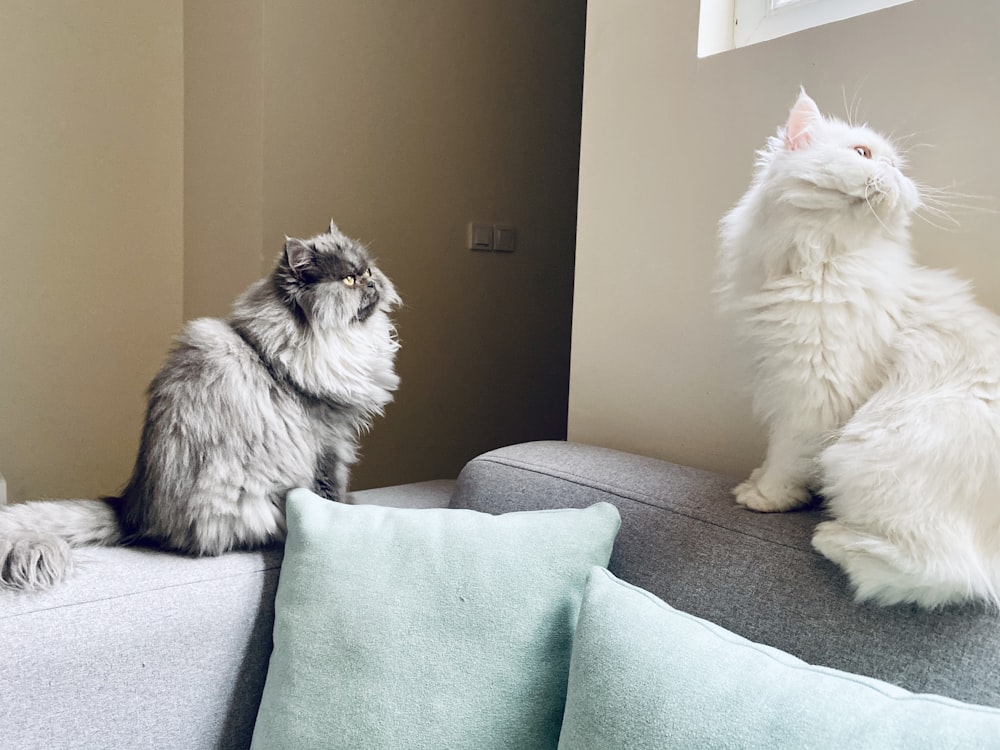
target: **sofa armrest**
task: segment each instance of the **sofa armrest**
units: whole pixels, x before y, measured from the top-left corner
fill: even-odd
[[[918,693],[936,693],[971,702],[1000,707],[1000,651],[997,647],[1000,621],[996,612],[974,607],[929,611],[907,606],[883,607],[856,603],[840,569],[811,548],[811,534],[823,515],[819,508],[787,513],[757,513],[737,505],[729,492],[739,479],[615,450],[565,442],[539,442],[512,446],[486,453],[469,462],[459,476],[452,506],[494,513],[561,507],[582,507],[603,500],[618,506],[622,522],[609,567],[616,576],[651,592],[677,608],[716,623],[747,638],[787,651],[810,663],[875,677]]]

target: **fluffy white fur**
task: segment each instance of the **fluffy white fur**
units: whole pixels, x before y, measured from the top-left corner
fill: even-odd
[[[747,193],[722,221],[717,288],[723,308],[731,313],[752,356],[754,409],[770,433],[766,460],[734,492],[737,502],[757,511],[785,511],[804,505],[814,490],[824,497],[832,519],[816,526],[813,547],[846,570],[858,598],[884,604],[910,602],[930,608],[970,601],[1000,604],[1000,318],[975,303],[966,285],[949,273],[916,265],[912,258],[907,226],[921,199],[892,144],[870,129],[823,116],[803,90],[786,123],[758,154],[755,176]]]

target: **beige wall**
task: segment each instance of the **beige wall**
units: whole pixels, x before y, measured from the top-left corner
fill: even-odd
[[[325,0],[296,0],[263,4],[263,235],[266,264],[280,248],[285,234],[304,237],[323,230],[332,217],[344,231],[365,241],[400,291],[406,306],[398,315],[402,385],[396,399],[363,442],[363,459],[354,476],[355,488],[455,475],[467,459],[486,449],[527,439],[565,436],[585,12],[582,1],[382,0],[376,3],[330,3]],[[513,223],[518,229],[518,250],[512,255],[474,253],[465,248],[465,226],[469,220]]]
[[[585,13],[584,0],[459,0],[351,2],[292,0],[44,0],[34,3],[0,3],[0,137],[0,253],[0,471],[6,475],[12,501],[42,496],[92,496],[112,492],[125,483],[138,442],[146,387],[185,318],[226,314],[235,295],[267,269],[286,235],[312,235],[335,217],[344,230],[367,241],[407,302],[399,317],[401,391],[364,443],[364,460],[355,475],[356,488],[454,475],[470,456],[507,442],[565,435]],[[514,255],[476,254],[463,248],[468,220],[513,223],[519,231]]]
[[[0,252],[0,471],[6,476],[10,500],[47,496],[94,496],[115,491],[127,479],[138,438],[144,405],[143,392],[181,318],[182,272],[182,139],[183,49],[181,2],[83,1],[0,2]]]
[[[729,332],[715,315],[710,294],[717,220],[747,188],[754,152],[783,120],[802,83],[825,110],[844,116],[847,102],[859,96],[861,118],[898,136],[910,135],[910,174],[923,183],[997,197],[1000,168],[996,123],[1000,120],[1000,56],[996,55],[1000,5],[990,0],[968,0],[959,12],[950,0],[923,0],[702,60],[696,59],[698,1],[590,0],[588,18],[568,437],[737,474],[747,473],[762,456],[763,439],[753,423]],[[982,301],[1000,309],[1000,215],[982,211],[960,215],[961,229],[947,232],[921,223],[913,231],[920,258],[930,264],[954,267],[973,280]],[[1000,206],[997,199],[977,205]]]
[[[185,315],[223,315],[237,292],[270,267],[286,236],[310,236],[335,219],[344,231],[366,242],[407,303],[398,316],[402,386],[386,415],[363,440],[363,458],[353,477],[358,488],[455,475],[467,459],[486,449],[522,440],[565,436],[567,400],[585,13],[583,0],[497,2],[457,0],[332,3],[322,0],[185,2]],[[470,220],[513,223],[518,229],[518,251],[512,255],[473,253],[465,248],[465,225]]]
[[[233,298],[260,276],[263,253],[263,134],[262,49],[263,0],[184,0],[184,319],[227,315]]]

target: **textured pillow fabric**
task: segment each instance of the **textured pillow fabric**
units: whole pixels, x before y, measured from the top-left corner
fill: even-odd
[[[293,490],[287,500],[288,536],[275,604],[274,646],[252,745],[257,750],[293,748],[416,750],[450,748],[529,750],[556,747],[564,704],[572,637],[588,573],[594,565],[606,566],[619,525],[618,509],[604,502],[587,508],[492,515],[458,509],[406,509],[336,504],[304,490]]]
[[[819,748],[934,748],[1000,748],[1000,711],[936,696],[918,695],[877,680],[810,665],[779,650],[747,640],[709,622],[676,610],[651,594],[619,580],[600,567],[590,574],[573,646],[567,702],[559,750],[698,748],[782,749]]]

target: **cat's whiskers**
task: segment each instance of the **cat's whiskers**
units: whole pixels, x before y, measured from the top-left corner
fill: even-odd
[[[928,142],[909,143],[910,140],[924,134],[919,131],[914,131],[903,136],[896,136],[890,133],[890,139],[905,155],[917,148],[936,148],[935,144]]]
[[[915,182],[920,198],[920,204],[915,212],[916,216],[927,224],[943,231],[956,231],[962,224],[954,214],[959,213],[969,214],[976,213],[996,214],[1000,212],[996,207],[983,204],[989,202],[995,202],[993,197],[959,192],[951,188],[937,188]]]
[[[846,93],[846,87],[842,85],[842,97],[844,106],[846,122],[853,127],[853,120],[852,107],[848,103]],[[856,93],[855,96],[856,99]]]
[[[882,195],[882,191],[878,188],[876,184],[866,182],[864,199],[871,213],[882,227],[889,235],[893,234],[892,230],[885,224],[872,202],[871,198],[873,193],[876,195]]]
[[[850,104],[847,100],[846,87],[842,85],[842,96],[845,109],[846,122],[852,127],[856,127],[861,105],[860,91],[867,79],[867,75],[859,84],[851,98]]]
[[[993,204],[997,201],[994,196],[966,193],[955,190],[955,184],[944,188],[933,187],[914,180],[920,199],[920,204],[914,214],[921,220],[931,226],[944,231],[955,231],[960,227],[961,223],[955,214],[985,213],[990,214],[1000,213],[996,207],[988,204]],[[936,144],[925,142],[907,143],[911,138],[926,135],[928,131],[915,131],[895,140],[901,146],[903,163],[909,162],[909,153],[921,148],[934,149],[939,148]]]

